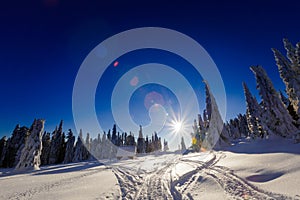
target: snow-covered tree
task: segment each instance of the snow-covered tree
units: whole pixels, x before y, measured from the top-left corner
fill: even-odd
[[[42,147],[41,161],[41,165],[45,165],[49,164],[49,158],[51,146],[51,138],[50,133],[46,132],[44,132],[42,139],[42,145],[43,149]]]
[[[115,125],[114,123],[112,131],[111,140],[109,144],[110,146],[110,158],[115,158],[117,153],[118,147],[119,133],[117,133],[116,123]]]
[[[272,132],[267,126],[265,121],[263,121],[263,110],[259,104],[258,104],[257,100],[251,93],[246,83],[243,83],[244,92],[246,100],[246,107],[247,105],[246,112],[246,116],[248,127],[250,134],[249,136],[254,139],[254,138],[259,137],[263,138],[267,135],[272,133]]]
[[[74,156],[72,160],[72,162],[79,162],[84,160],[84,157],[85,147],[83,143],[83,136],[82,131],[80,128],[80,132],[78,137],[76,143],[74,151]]]
[[[150,142],[148,136],[146,136],[145,143],[145,152],[147,153],[151,152],[150,146]]]
[[[186,146],[184,140],[183,136],[182,138],[181,136],[181,150],[182,152],[186,151]]]
[[[91,144],[90,153],[91,157],[94,157],[99,158],[100,155],[99,154],[100,150],[99,152],[100,149],[98,149],[98,144],[100,148],[100,145],[98,141],[98,138],[97,138],[92,139],[91,137]],[[100,141],[101,143],[101,140]]]
[[[90,152],[91,146],[90,139],[90,135],[91,134],[87,133],[85,142],[85,146],[83,155],[83,159],[86,160],[90,158]]]
[[[91,137],[91,140],[90,145],[91,143],[90,152],[90,157],[97,158],[97,159],[101,159],[101,136],[102,135],[98,134],[97,138],[92,139]]]
[[[230,127],[230,123],[228,122],[224,123],[223,126],[222,135],[227,138],[228,138],[228,143],[230,141],[231,137]]]
[[[200,125],[199,127],[196,120],[194,120],[194,123],[192,127],[193,128],[192,139],[192,147],[194,151],[199,152],[202,144],[202,142],[204,139],[205,138],[201,138],[201,134]]]
[[[0,167],[2,167],[5,154],[7,146],[7,140],[6,136],[3,136],[0,140]]]
[[[220,145],[226,144],[228,143],[228,139],[223,135],[222,136],[223,125],[224,123],[219,112],[217,104],[206,80],[205,82],[204,80],[206,92],[206,110],[207,116],[209,123],[208,128],[206,133],[206,137],[202,145],[205,149],[211,149],[216,146],[216,147],[220,147]]]
[[[201,114],[198,114],[198,126],[200,130],[203,129],[204,129],[205,125],[204,126],[204,122],[201,116]]]
[[[192,136],[192,147],[194,151],[199,152],[201,149],[203,141],[206,139],[206,135],[209,125],[209,121],[208,116],[206,110],[207,109],[204,109],[203,114],[203,120],[200,114],[198,114],[198,123],[197,120],[194,120],[194,123],[192,127],[193,131]]]
[[[289,100],[282,92],[283,91],[278,92],[280,93],[280,97],[286,108],[290,105],[290,101]]]
[[[143,138],[142,126],[140,126],[139,135],[137,142],[137,153],[144,153],[146,152],[145,141],[144,136]]]
[[[289,96],[289,100],[291,104],[299,117],[300,115],[300,43],[297,43],[296,47],[295,47],[286,39],[282,40],[285,48],[287,52],[287,58],[282,55],[277,49],[272,49],[274,53],[275,59],[279,70],[280,76],[282,79],[286,87],[286,91],[288,96]]]
[[[168,143],[164,138],[164,152],[168,151],[169,149]]]
[[[37,119],[39,120],[34,120],[34,121],[29,131],[31,133],[30,134],[27,140],[26,139],[25,145],[21,151],[20,159],[18,163],[15,168],[17,170],[38,170],[41,163],[40,157],[42,148],[42,137],[44,130],[44,120],[43,120]]]
[[[235,119],[230,119],[229,124],[228,122],[229,130],[229,134],[231,138],[236,139],[241,138],[241,133],[239,129],[239,122],[237,118],[233,118]]]
[[[62,130],[63,122],[63,120],[62,119],[57,130],[57,127],[52,134],[52,137],[50,151],[49,160],[49,164],[53,164],[62,163],[64,159],[65,151],[65,135]]]
[[[113,127],[112,131],[112,135],[111,142],[115,145],[117,145],[117,131],[116,124],[114,124]]]
[[[293,123],[293,119],[285,107],[281,99],[279,93],[275,89],[271,81],[267,75],[264,69],[260,66],[252,66],[251,69],[255,75],[257,83],[257,88],[259,89],[259,93],[262,99],[263,112],[262,115],[262,120],[274,134],[284,137],[291,138],[293,134],[297,133],[297,129]]]
[[[154,132],[154,135],[152,135],[153,151],[158,151],[162,150],[161,139],[162,138],[158,137],[157,132]]]
[[[19,126],[21,125],[17,125],[14,130],[11,137],[8,139],[7,143],[7,147],[5,150],[5,155],[3,161],[3,167],[7,167],[11,168],[16,166],[20,159],[21,153],[21,151],[25,145],[25,143],[30,133],[28,128],[24,126],[22,127]]]
[[[63,163],[68,163],[72,162],[74,155],[74,150],[75,136],[74,136],[72,131],[70,128],[67,136],[66,148],[65,155]]]
[[[224,125],[223,131],[223,135],[234,140],[243,137],[248,137],[250,132],[248,128],[247,118],[246,115],[239,114],[238,116],[233,119],[229,119],[231,120],[225,124]]]
[[[246,115],[239,114],[238,117],[239,128],[241,136],[243,136],[248,137],[249,135],[249,129],[248,127]]]
[[[107,145],[108,142],[107,139],[108,141],[106,133],[104,132],[102,136],[101,145],[101,149],[100,158],[108,158],[108,153],[107,155],[108,149],[107,151],[108,147],[108,143]]]

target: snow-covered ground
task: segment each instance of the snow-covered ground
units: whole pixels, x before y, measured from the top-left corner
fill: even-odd
[[[226,151],[193,153],[184,156],[174,153],[146,155],[138,157],[132,160],[111,161],[104,161],[104,165],[95,161],[58,165],[44,166],[38,171],[23,173],[16,173],[10,169],[1,169],[0,180],[0,199],[300,199],[300,144],[292,144],[288,141],[276,141],[262,141],[252,142],[242,141],[234,147],[230,147]]]

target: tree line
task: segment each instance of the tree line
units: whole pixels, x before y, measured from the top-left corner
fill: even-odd
[[[119,147],[126,146],[132,146],[136,148],[136,153],[149,153],[162,150],[161,138],[155,132],[150,139],[147,135],[145,139],[142,132],[142,128],[140,125],[139,137],[136,142],[133,132],[128,134],[125,132],[121,133],[117,131],[116,125],[113,125],[112,131],[104,132],[102,135],[98,134],[97,138],[91,138],[89,132],[84,139],[82,131],[81,129],[76,141],[75,135],[70,128],[66,135],[63,131],[63,121],[62,119],[58,127],[51,133],[44,131],[44,120],[35,120],[30,128],[23,126],[17,125],[13,131],[12,135],[8,138],[5,136],[0,139],[0,167],[11,168],[18,166],[22,157],[26,145],[32,147],[36,144],[41,144],[33,148],[36,155],[38,155],[39,163],[40,165],[44,165],[64,163],[78,162],[91,159],[108,159],[115,158]],[[167,141],[164,141],[164,150],[168,150],[168,146]],[[33,130],[37,125],[39,123],[39,129],[35,133]],[[32,156],[29,160],[37,159],[36,156]],[[32,151],[29,147],[27,150]]]
[[[199,151],[203,148],[209,148],[213,146],[218,149],[222,144],[229,144],[231,140],[237,139],[243,137],[255,139],[257,138],[266,139],[276,136],[283,138],[291,139],[296,143],[300,143],[300,42],[293,46],[286,38],[283,41],[286,52],[286,56],[282,55],[277,49],[272,49],[278,69],[281,78],[286,87],[285,92],[276,90],[271,80],[262,66],[251,66],[250,69],[253,73],[256,79],[256,85],[261,99],[260,103],[251,93],[246,83],[242,83],[245,96],[246,106],[246,110],[245,114],[240,114],[235,118],[223,123],[217,105],[215,103],[214,97],[210,91],[208,83],[205,82],[206,96],[206,108],[203,112],[203,115],[198,115],[198,119],[194,121],[192,137],[192,146],[194,150]],[[218,137],[217,141],[210,140],[214,135]],[[219,124],[224,123],[221,129]],[[212,112],[214,116],[214,120],[212,120]],[[216,146],[213,145],[216,141]]]

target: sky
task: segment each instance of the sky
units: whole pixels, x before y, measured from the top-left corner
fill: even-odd
[[[30,126],[34,118],[42,118],[46,120],[45,129],[51,133],[62,118],[64,122],[64,130],[75,129],[72,112],[72,95],[74,82],[78,71],[86,56],[100,43],[109,37],[126,30],[142,27],[162,27],[172,29],[185,34],[195,40],[204,47],[216,64],[221,74],[225,87],[227,99],[227,121],[240,113],[244,113],[246,108],[242,86],[242,80],[247,83],[252,93],[259,98],[253,73],[248,69],[252,65],[262,65],[266,70],[276,89],[281,90],[285,88],[280,78],[271,49],[276,48],[285,54],[282,42],[282,38],[287,38],[295,45],[300,39],[299,15],[300,5],[297,1],[209,1],[205,2],[189,1],[174,1],[170,2],[160,1],[79,1],[43,0],[41,1],[26,1],[1,3],[0,10],[0,89],[1,93],[0,104],[0,136],[11,134],[16,124]],[[119,78],[135,66],[150,62],[157,62],[170,65],[185,76],[190,82],[196,92],[200,107],[204,109],[204,89],[201,76],[197,75],[185,61],[167,52],[156,50],[148,50],[131,52],[117,59],[117,68],[113,63],[107,68],[101,80],[105,88],[97,87],[95,107],[98,118],[104,129],[111,128],[114,121],[111,111],[110,104],[111,93]],[[159,103],[166,100],[171,100],[174,104],[168,105],[177,112],[179,103],[170,89],[153,84],[137,89],[129,100],[130,114],[136,124],[149,124],[148,104]]]

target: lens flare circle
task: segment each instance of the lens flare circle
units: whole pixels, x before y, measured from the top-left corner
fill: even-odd
[[[181,117],[185,112],[188,112],[189,116],[196,116],[199,112],[199,106],[197,98],[193,89],[186,78],[176,70],[166,65],[157,63],[148,63],[133,68],[126,73],[119,79],[114,88],[112,94],[111,103],[112,113],[115,121],[122,130],[128,132],[132,130],[139,130],[139,124],[137,124],[131,119],[129,108],[129,101],[135,90],[144,85],[153,83],[161,85],[173,92],[179,103],[180,113],[171,113],[172,120],[175,118]],[[162,116],[167,116],[167,113],[164,108],[164,113],[160,112],[152,112],[150,116],[151,123],[143,128],[144,133],[151,134],[154,132],[159,132],[165,127],[166,120],[162,120]],[[155,104],[164,107],[163,97],[159,94],[154,92],[147,95],[145,104],[146,108],[150,107],[155,108]],[[140,81],[137,85],[133,87],[128,84],[132,76],[138,76]],[[193,117],[187,118],[186,125],[187,123],[191,128],[193,124]],[[156,99],[154,106],[150,104],[152,98]],[[186,133],[187,137],[191,133]]]
[[[142,27],[121,32],[106,39],[93,49],[87,56],[81,65],[76,77],[73,88],[72,103],[73,118],[77,133],[81,128],[85,133],[89,132],[94,139],[98,133],[102,133],[103,131],[97,117],[95,106],[95,96],[99,81],[107,67],[114,63],[115,67],[120,64],[114,62],[121,56],[129,52],[136,50],[149,48],[163,50],[171,52],[181,57],[189,62],[210,85],[211,90],[215,97],[221,115],[224,121],[226,114],[226,95],[223,81],[217,67],[210,56],[200,44],[188,36],[177,31],[165,28],[157,27]],[[143,79],[139,78],[138,80],[134,80],[130,86],[125,88],[135,88],[143,83]],[[183,111],[182,116],[192,111],[188,109]],[[198,106],[194,113],[201,113]],[[151,79],[161,72],[157,72],[154,76],[151,68],[152,74]],[[112,103],[112,110],[118,105]],[[115,101],[115,93],[112,97],[112,102]],[[175,82],[175,78],[170,82]],[[129,108],[125,108],[126,113]],[[138,131],[138,129],[133,129],[133,131]],[[180,105],[184,105],[179,101]],[[118,117],[115,113],[114,117]],[[136,128],[135,124],[132,128]]]

